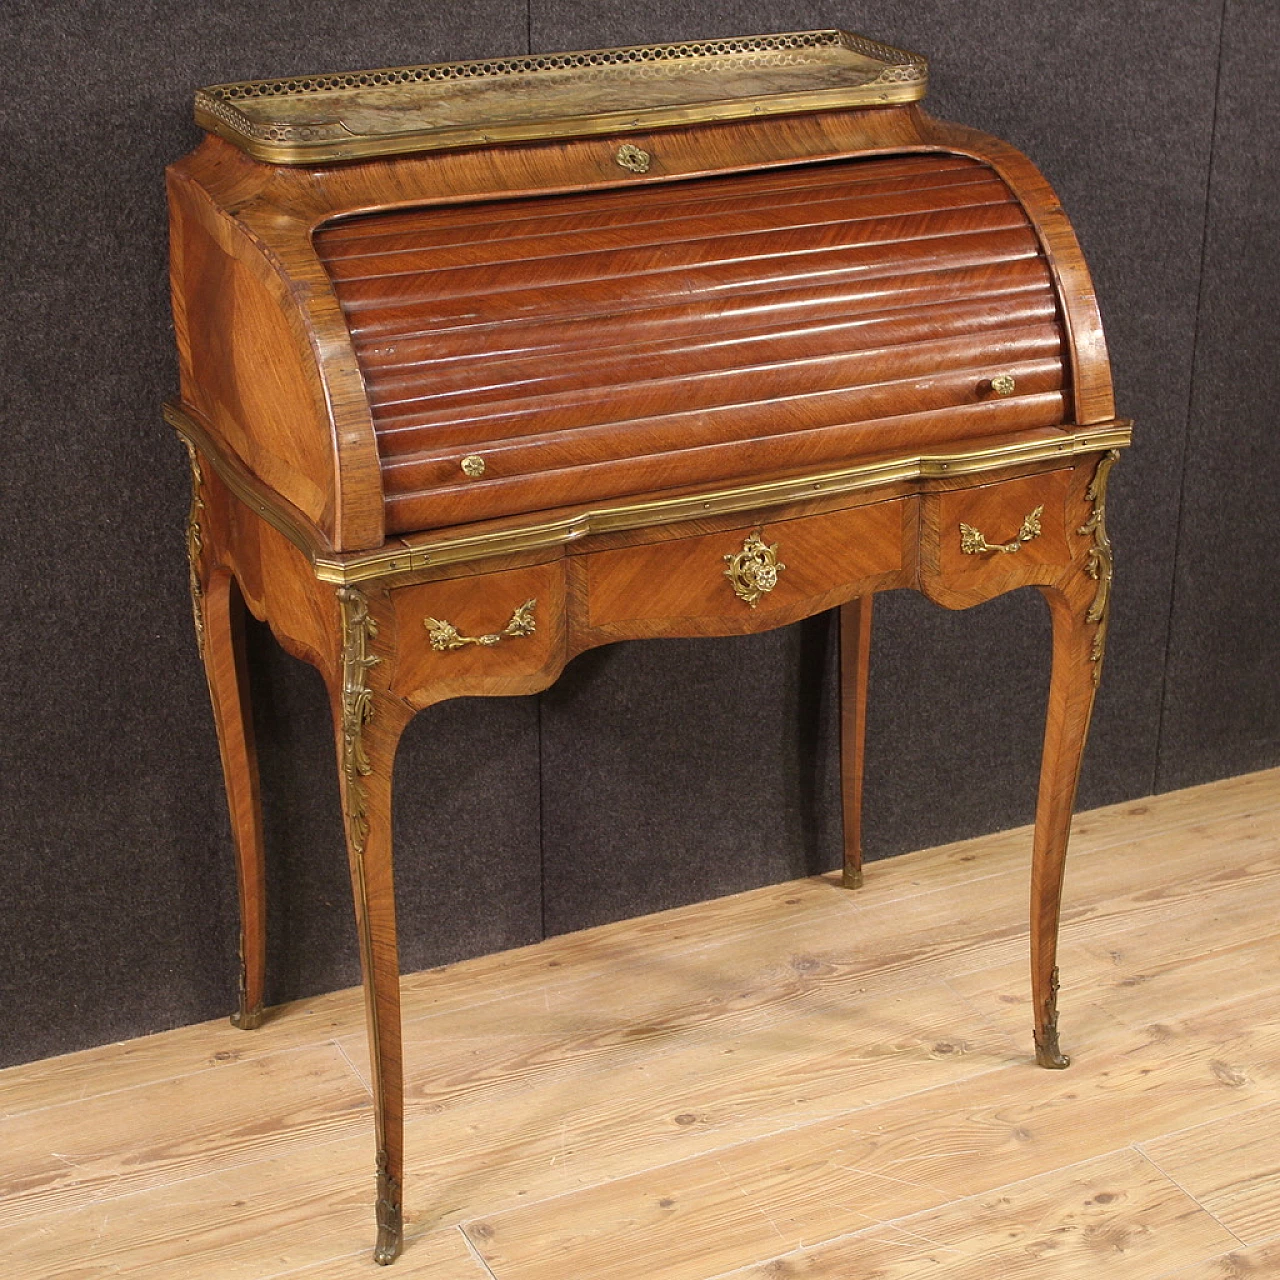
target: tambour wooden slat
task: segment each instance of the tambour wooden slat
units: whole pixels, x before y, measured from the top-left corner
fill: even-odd
[[[842,366],[816,379],[799,370],[772,383],[772,396],[761,396],[760,386],[770,386],[769,371],[756,371],[737,396],[698,395],[695,382],[669,390],[661,402],[633,392],[625,401],[638,410],[633,416],[593,423],[578,404],[575,425],[565,423],[570,411],[452,424],[443,432],[425,426],[405,430],[404,449],[388,459],[383,470],[389,492],[401,488],[405,472],[429,473],[438,483],[456,478],[460,456],[483,440],[489,480],[522,475],[542,467],[635,456],[738,439],[840,424],[844,421],[875,421],[906,409],[943,415],[981,401],[974,391],[975,375],[971,360],[939,360],[931,350],[903,363],[902,376],[859,386]],[[1008,366],[1018,370],[1025,393],[1061,389],[1059,352],[1052,343],[1028,341],[1011,354]],[[680,406],[659,414],[644,414],[645,403]],[[426,440],[441,442],[436,449],[419,447]]]
[[[600,201],[585,211],[529,214],[492,219],[482,216],[453,225],[432,226],[429,237],[433,246],[475,245],[495,240],[508,241],[585,231],[670,223],[675,220],[733,214],[763,205],[777,211],[835,200],[851,201],[937,192],[941,198],[960,200],[968,188],[990,184],[990,173],[980,166],[942,172],[925,180],[918,178],[887,179],[872,186],[842,182],[811,186],[788,184],[764,193],[754,189],[748,201],[741,194],[691,198],[656,207],[633,199]],[[327,243],[326,253],[332,266],[423,247],[423,232],[409,215],[387,215],[388,230],[345,243]],[[618,196],[624,193],[608,192],[600,195]],[[537,209],[537,202],[524,202]]]
[[[553,315],[615,315],[621,307],[641,309],[681,300],[687,303],[701,295],[714,304],[735,294],[761,297],[819,280],[836,285],[937,270],[947,266],[979,266],[995,259],[1039,256],[1039,244],[1030,228],[1020,227],[889,243],[842,247],[788,256],[764,255],[726,263],[588,280],[575,289],[559,283],[495,291],[483,297],[429,295],[416,301],[346,310],[349,331],[359,340],[421,334],[434,328],[449,329]]]
[[[942,444],[952,441],[1056,426],[1064,420],[1064,397],[1059,391],[952,409],[786,433],[781,468],[834,465],[854,456]],[[736,481],[752,472],[764,438],[763,434],[741,441],[730,441],[705,448],[644,457],[639,486],[633,458],[537,473],[544,509],[607,499],[638,489],[648,492],[686,485]],[[528,477],[515,477],[480,483],[445,484],[429,492],[387,493],[387,527],[402,531],[436,528],[519,513],[528,509]],[[765,406],[751,406],[762,417]]]
[[[347,322],[365,383],[382,462],[388,533],[399,533],[808,465],[829,465],[858,455],[1062,424],[1066,411],[1063,336],[1054,287],[1037,233],[996,171],[969,158],[938,153],[838,161],[648,184],[641,202],[634,186],[379,213],[322,226],[313,237]],[[994,399],[990,379],[1003,372],[1016,378],[1015,395]],[[464,453],[484,458],[484,474],[470,479],[459,468]]]
[[[647,224],[646,246],[689,244],[774,232],[794,239],[801,231],[820,236],[823,228],[839,228],[860,241],[856,223],[1011,203],[1006,187],[994,179],[979,184],[887,194],[874,191],[851,197],[846,191],[816,195],[788,204],[739,203],[738,207],[669,218]],[[375,254],[330,260],[329,271],[333,279],[348,282],[378,281],[459,267],[536,261],[543,258],[587,255],[626,250],[634,245],[638,228],[633,222],[604,226],[576,226],[570,229],[444,244],[437,240],[428,245],[407,245]]]
[[[552,257],[541,256],[475,266],[455,266],[338,283],[344,306],[349,312],[426,303],[453,297],[472,307],[506,293],[540,285],[564,291],[595,283],[604,287],[626,280],[643,289],[646,275],[668,276],[694,269],[748,270],[756,281],[809,273],[808,260],[855,250],[864,254],[881,250],[891,257],[899,247],[926,245],[933,240],[1025,227],[1025,218],[1015,205],[1003,201],[991,204],[828,224],[784,226],[765,232],[733,236],[715,235],[675,243],[649,242],[629,248],[565,250]]]
[[[368,243],[388,235],[430,233],[433,237],[454,227],[469,231],[485,227],[507,228],[507,234],[521,234],[521,222],[544,224],[581,214],[604,216],[611,210],[620,210],[624,218],[637,224],[665,217],[668,210],[725,200],[735,205],[743,199],[742,177],[731,174],[684,182],[646,186],[643,200],[637,200],[632,184],[557,196],[550,208],[544,196],[487,201],[481,207],[466,202],[383,213],[374,218],[359,216],[335,221],[323,229],[326,259],[367,251]],[[891,190],[903,185],[943,185],[954,180],[987,181],[991,173],[987,166],[962,156],[935,155],[928,169],[922,169],[917,157],[861,160],[856,171],[823,163],[757,171],[751,175],[750,196],[760,200],[837,185],[855,189],[867,184]]]
[[[920,306],[903,315],[896,311],[875,313],[858,319],[778,326],[726,334],[715,328],[680,339],[630,344],[624,381],[666,377],[675,361],[697,359],[705,375],[768,363],[842,356],[886,346],[892,349],[954,333],[970,336],[1042,324],[1057,338],[1053,303],[1041,291],[1010,295],[995,309],[988,297]],[[539,396],[586,387],[598,388],[604,379],[616,376],[617,349],[608,343],[576,351],[571,362],[548,361],[542,353],[489,360],[481,372],[457,362],[441,363],[425,386],[417,368],[382,377],[370,397],[376,420],[390,426],[389,418],[411,412],[414,405],[428,411],[454,404],[463,408],[518,396]]]
[[[1048,359],[1060,374],[1060,339],[1052,324],[1038,327],[945,338],[837,355],[826,355],[693,373],[677,370],[660,377],[630,380],[624,370],[602,404],[599,388],[579,388],[553,395],[512,398],[467,408],[456,405],[428,411],[415,407],[412,412],[388,416],[379,422],[388,458],[422,448],[426,442],[448,443],[485,441],[493,449],[504,439],[560,433],[581,441],[589,430],[622,431],[637,420],[662,421],[700,411],[839,393],[841,405],[852,413],[864,413],[863,399],[892,386],[896,396],[909,397],[913,386],[926,392],[941,376],[955,374],[960,380],[949,403],[971,403],[981,398],[984,373],[1020,369]]]
[[[954,299],[968,300],[1000,313],[1030,294],[1052,311],[1054,303],[1048,270],[1040,258],[1023,256],[964,267],[836,282],[822,281],[801,286],[707,298],[589,317],[542,315],[415,336],[356,341],[361,364],[374,375],[371,391],[407,376],[420,385],[479,360],[486,364],[486,375],[497,360],[526,357],[542,360],[545,353],[572,354],[575,365],[587,352],[601,351],[616,359],[616,348],[624,342],[629,353],[656,341],[689,341],[707,334],[718,341],[730,333],[753,334],[773,328],[815,328],[851,317],[899,316],[946,299],[942,307],[958,306]],[[474,374],[461,375],[479,382]]]

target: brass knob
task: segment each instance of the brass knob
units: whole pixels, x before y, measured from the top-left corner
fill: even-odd
[[[474,478],[482,476],[486,469],[486,463],[481,456],[473,454],[463,458],[460,464],[462,471],[468,476]]]
[[[989,385],[991,390],[997,397],[1008,397],[1014,393],[1016,386],[1015,378],[1009,374],[1002,374],[991,378]]]
[[[620,167],[637,174],[643,174],[648,172],[651,162],[651,154],[628,142],[619,147],[615,155],[615,161]]]

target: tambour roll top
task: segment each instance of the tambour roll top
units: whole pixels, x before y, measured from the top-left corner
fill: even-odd
[[[862,42],[905,79],[881,81],[875,64],[834,103],[829,41],[808,104],[785,104],[735,123],[723,85],[700,118],[620,139],[558,115],[553,137],[430,153],[420,130],[402,156],[308,169],[254,162],[217,139],[175,168],[175,317],[189,339],[182,398],[236,462],[274,488],[338,550],[465,525],[836,468],[865,459],[1065,430],[1110,416],[1105,354],[1087,277],[1078,265],[1066,279],[1054,252],[1075,242],[1044,182],[1015,151],[975,134],[972,147],[942,146],[912,98],[924,90],[922,60]],[[220,292],[236,294],[241,312],[264,311],[262,351],[239,353],[216,375],[209,362],[230,359],[208,316]],[[911,84],[913,93],[867,97],[866,84]]]

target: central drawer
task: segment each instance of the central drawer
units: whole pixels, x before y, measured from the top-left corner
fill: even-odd
[[[343,309],[369,396],[383,472],[387,533],[403,533],[807,466],[1061,424],[1065,419],[1062,337],[1052,280],[1029,218],[994,169],[966,156],[929,154],[853,159],[596,191],[387,212],[335,221],[317,230],[314,241]]]
[[[605,630],[647,620],[680,623],[696,619],[711,629],[741,630],[748,619],[779,615],[773,625],[817,611],[852,596],[857,586],[866,589],[871,580],[883,581],[914,567],[907,545],[914,535],[912,499],[896,499],[841,511],[752,525],[726,531],[592,553],[586,556],[586,622],[589,629]],[[762,549],[764,562],[776,566],[763,590],[752,591],[751,548]]]

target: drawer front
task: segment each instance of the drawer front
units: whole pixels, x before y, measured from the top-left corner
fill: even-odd
[[[935,562],[948,582],[1042,566],[1067,566],[1074,550],[1069,533],[1069,510],[1073,470],[1066,469],[1019,478],[991,485],[933,495],[924,499],[923,540],[926,561],[936,556]]]
[[[701,619],[713,628],[719,625],[731,630],[764,628],[788,620],[783,613],[799,617],[835,602],[823,598],[840,593],[855,594],[858,584],[902,572],[906,561],[904,524],[911,508],[911,500],[898,500],[787,521],[751,525],[723,532],[594,553],[587,558],[587,622],[591,628],[607,628],[647,620]]]
[[[414,702],[414,693],[430,688],[434,697],[463,693],[485,694],[518,693],[547,683],[541,677],[563,664],[565,647],[565,594],[562,562],[458,578],[395,589],[392,594],[397,630],[398,663],[392,690]]]

